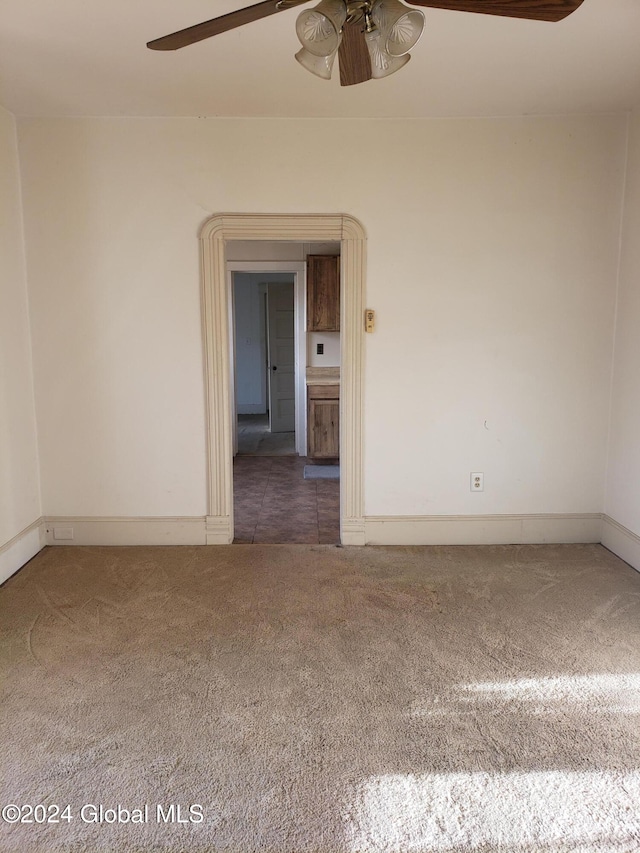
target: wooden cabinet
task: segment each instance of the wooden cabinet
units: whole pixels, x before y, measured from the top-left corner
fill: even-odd
[[[308,443],[307,456],[312,459],[339,459],[339,385],[308,385]]]
[[[329,255],[307,255],[307,331],[340,331],[340,257]]]

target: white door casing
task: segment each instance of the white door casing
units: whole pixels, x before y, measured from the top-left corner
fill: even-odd
[[[203,321],[208,493],[207,544],[230,544],[233,539],[233,390],[230,379],[229,298],[224,244],[228,241],[341,242],[341,378],[340,423],[341,472],[340,487],[341,517],[341,543],[347,545],[364,545],[363,466],[364,292],[366,256],[366,237],[362,225],[353,217],[343,214],[218,214],[205,221],[200,233],[202,313]]]

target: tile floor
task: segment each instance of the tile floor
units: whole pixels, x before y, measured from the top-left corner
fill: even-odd
[[[269,429],[269,417],[266,413],[257,415],[238,415],[237,424],[237,453],[243,455],[264,456],[295,455],[295,432],[271,433]]]
[[[235,543],[310,544],[339,544],[339,480],[304,480],[303,467],[310,462],[307,458],[296,456],[238,456],[234,459],[234,487]]]

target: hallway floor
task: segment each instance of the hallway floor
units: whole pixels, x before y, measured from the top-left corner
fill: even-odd
[[[234,485],[235,543],[290,544],[338,544],[340,540],[339,480],[305,480],[303,476],[304,466],[310,462],[306,457],[292,456],[236,456],[234,463]]]
[[[295,455],[296,451],[295,440],[295,432],[289,432],[271,433],[269,429],[269,414],[259,414],[257,415],[238,415],[237,422],[237,438],[238,442],[237,451],[239,455],[268,456]]]

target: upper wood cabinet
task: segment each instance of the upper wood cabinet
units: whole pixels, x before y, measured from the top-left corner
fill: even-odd
[[[340,257],[331,255],[307,255],[307,331],[340,331]]]

